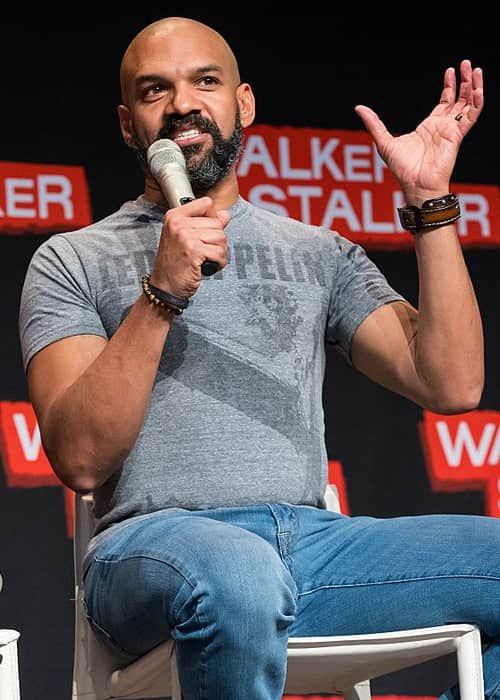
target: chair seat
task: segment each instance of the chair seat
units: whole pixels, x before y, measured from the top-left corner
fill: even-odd
[[[302,694],[340,692],[366,679],[371,679],[455,652],[462,637],[477,632],[473,625],[459,624],[373,634],[320,637],[291,637],[288,642],[288,664],[285,694]],[[166,688],[171,688],[172,677],[171,667],[174,651],[173,643],[169,641],[159,646],[134,663],[111,674],[108,687],[109,697],[143,698],[146,690],[149,698],[164,697]]]
[[[371,679],[446,655],[457,651],[458,644],[464,635],[473,633],[477,630],[473,625],[459,624],[372,634],[323,637],[290,637],[288,644],[288,670],[285,691],[290,694],[336,692],[340,692],[366,679]]]

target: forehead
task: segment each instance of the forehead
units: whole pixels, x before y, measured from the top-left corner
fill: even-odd
[[[161,32],[145,36],[133,47],[125,61],[127,81],[134,80],[141,75],[150,73],[163,74],[171,78],[184,75],[196,70],[201,66],[216,65],[223,72],[231,73],[231,62],[229,53],[226,47],[219,37],[214,33],[196,28],[181,32],[177,31]]]

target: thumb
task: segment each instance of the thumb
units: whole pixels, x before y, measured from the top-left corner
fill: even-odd
[[[365,127],[373,139],[379,151],[382,152],[387,146],[392,137],[377,113],[370,108],[364,105],[357,105],[354,110],[363,122]]]

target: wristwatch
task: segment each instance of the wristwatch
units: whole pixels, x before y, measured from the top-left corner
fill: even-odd
[[[402,228],[413,234],[419,233],[427,229],[445,225],[455,222],[460,216],[460,207],[458,197],[454,193],[450,193],[442,197],[426,200],[421,207],[413,206],[409,206],[398,208],[399,217]]]

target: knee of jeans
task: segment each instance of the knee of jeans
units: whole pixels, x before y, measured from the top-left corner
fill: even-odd
[[[237,551],[229,547],[226,551],[207,552],[202,574],[197,573],[195,586],[189,592],[189,599],[186,599],[187,588],[180,592],[185,596],[183,601],[178,600],[176,616],[178,624],[182,624],[194,615],[200,620],[232,626],[239,621],[242,625],[246,619],[254,626],[261,623],[265,625],[274,624],[280,629],[285,629],[294,621],[297,604],[297,588],[292,576],[272,547],[266,542],[258,538],[258,542],[239,543]]]

